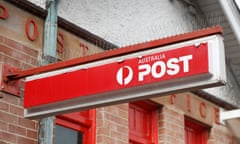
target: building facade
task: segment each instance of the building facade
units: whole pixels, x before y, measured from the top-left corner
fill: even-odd
[[[237,96],[239,91],[236,77],[232,73],[232,69],[227,66],[228,83],[227,86],[212,90],[197,91],[180,93],[144,100],[96,108],[84,111],[58,115],[55,118],[54,138],[53,141],[57,144],[122,144],[219,144],[233,144],[237,143],[238,137],[232,133],[224,123],[220,121],[219,116],[222,109],[226,110],[236,108],[239,103]],[[42,61],[43,45],[44,21],[47,11],[27,1],[4,1],[0,0],[0,57],[1,75],[5,75],[18,69],[23,70],[40,66]],[[1,78],[0,107],[0,144],[35,144],[39,143],[39,120],[32,120],[24,118],[23,99],[24,101],[23,88],[24,79],[21,83],[13,81],[10,88],[5,83],[4,79]],[[163,9],[159,14],[165,17],[155,17],[160,20],[155,23],[153,30],[160,31],[155,37],[164,37],[192,31],[209,26],[205,24],[206,17],[199,14],[199,7],[203,9],[203,13],[210,10],[215,3],[207,4],[199,1],[198,5],[182,0],[184,1],[162,1]],[[112,39],[111,43],[98,36],[87,31],[61,17],[58,22],[59,25],[57,39],[57,57],[59,61],[63,61],[79,57],[87,56],[117,48]],[[217,19],[211,25],[219,24],[223,24],[223,30],[229,33],[224,33],[224,38],[228,40],[225,44],[225,49],[236,43],[235,38],[229,38],[231,34],[227,28],[226,24]],[[181,22],[181,28],[177,30],[173,27],[178,23],[168,24],[172,29],[165,31],[166,21],[161,25],[163,18],[170,22],[174,19]],[[132,34],[132,39],[129,43],[152,39],[150,35],[148,39],[142,40]],[[116,44],[119,45],[125,45],[124,41]],[[126,38],[123,36],[119,41]],[[58,6],[63,7],[63,3]],[[232,96],[227,97],[227,93]],[[64,17],[64,11],[61,15]],[[166,17],[168,14],[171,18]],[[129,29],[133,29],[130,25]],[[128,35],[130,37],[133,32]],[[208,4],[211,8],[207,7]]]

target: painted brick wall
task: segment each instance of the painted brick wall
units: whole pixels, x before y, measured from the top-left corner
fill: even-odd
[[[38,122],[26,119],[23,118],[23,114],[22,99],[21,97],[14,96],[0,91],[0,144],[37,144]],[[13,67],[21,69],[25,69],[33,67],[37,65],[38,51],[34,50],[12,40],[6,38],[0,35],[0,64],[1,68],[3,63]]]
[[[96,114],[97,119],[96,122],[96,132],[97,144],[128,144],[128,104],[121,104],[119,105],[110,106],[106,107],[98,108]]]

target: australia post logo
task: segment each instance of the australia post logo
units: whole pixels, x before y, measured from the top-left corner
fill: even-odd
[[[132,81],[133,77],[133,69],[129,66],[124,66],[122,67],[118,70],[116,78],[118,83],[118,84],[122,85],[126,85],[130,83]]]
[[[179,76],[179,77],[183,76],[190,71],[190,63],[193,59],[193,55],[189,54],[189,55],[178,56],[174,57],[166,58],[165,54],[159,54],[157,55],[153,55],[142,58],[141,59],[137,58],[136,59],[135,63],[128,63],[126,60],[125,65],[124,65],[119,68],[116,74],[116,79],[118,84],[122,86],[126,86],[132,82],[133,84],[144,83],[147,81],[147,83],[153,81],[157,81],[161,79],[165,80],[172,79],[173,75],[175,78]],[[136,64],[137,66],[133,65]]]

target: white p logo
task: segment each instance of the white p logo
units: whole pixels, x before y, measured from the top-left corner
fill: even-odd
[[[121,85],[126,85],[130,83],[133,77],[133,71],[131,67],[127,66],[124,66],[122,67],[118,70],[116,78],[118,83]]]

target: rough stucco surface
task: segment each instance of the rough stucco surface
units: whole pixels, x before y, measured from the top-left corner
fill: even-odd
[[[94,33],[115,44],[120,46],[147,41],[161,37],[167,36],[191,30],[191,25],[188,25],[186,19],[189,15],[185,6],[185,5],[178,1],[174,0],[173,1],[167,0],[150,0],[146,1],[132,0],[83,0],[68,0],[66,1],[59,1],[59,15],[87,30]]]
[[[200,13],[192,9],[185,2],[178,0],[148,0],[146,1],[134,0],[73,0],[58,0],[58,15],[83,28],[119,46],[123,46],[136,43],[148,41],[155,39],[191,31],[199,26]],[[239,93],[239,88],[228,69],[228,84],[222,87],[207,89],[206,91],[212,94],[218,98],[226,101],[237,106],[240,102],[238,97]],[[36,4],[44,7],[45,0],[30,0],[35,2]]]
[[[214,88],[204,89],[204,91],[209,93],[217,98],[225,101],[229,103],[238,107],[239,107],[240,101],[240,100],[239,96],[240,92],[237,85],[236,81],[229,70],[228,66],[227,69],[227,84],[224,86],[222,86]]]

